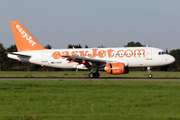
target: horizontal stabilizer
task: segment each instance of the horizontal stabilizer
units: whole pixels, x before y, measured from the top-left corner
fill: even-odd
[[[14,55],[27,57],[31,57],[31,55],[24,54],[16,52],[7,52],[5,53]]]

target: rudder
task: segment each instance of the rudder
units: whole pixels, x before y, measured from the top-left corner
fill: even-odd
[[[10,21],[10,22],[12,29],[14,37],[18,51],[18,52],[23,51],[39,50],[44,50],[47,48],[42,47],[33,37],[25,28],[19,21]]]

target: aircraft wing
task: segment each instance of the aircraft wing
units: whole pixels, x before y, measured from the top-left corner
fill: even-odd
[[[84,67],[89,68],[89,67],[94,66],[99,67],[105,65],[107,61],[103,60],[89,58],[77,56],[71,55],[65,55],[61,57],[63,57],[68,58],[66,59],[70,62],[68,63],[77,62],[77,65],[84,64],[83,68]]]

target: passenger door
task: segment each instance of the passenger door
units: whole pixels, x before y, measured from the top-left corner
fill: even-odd
[[[151,49],[147,49],[146,52],[146,60],[152,60],[152,50]]]
[[[42,62],[48,62],[47,59],[47,52],[45,51],[43,52],[42,53]]]

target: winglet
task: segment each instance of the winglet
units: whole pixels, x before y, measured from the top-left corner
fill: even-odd
[[[19,21],[10,21],[10,22],[12,29],[14,37],[18,51],[18,52],[23,51],[39,50],[44,50],[47,48],[42,47],[32,36]]]

